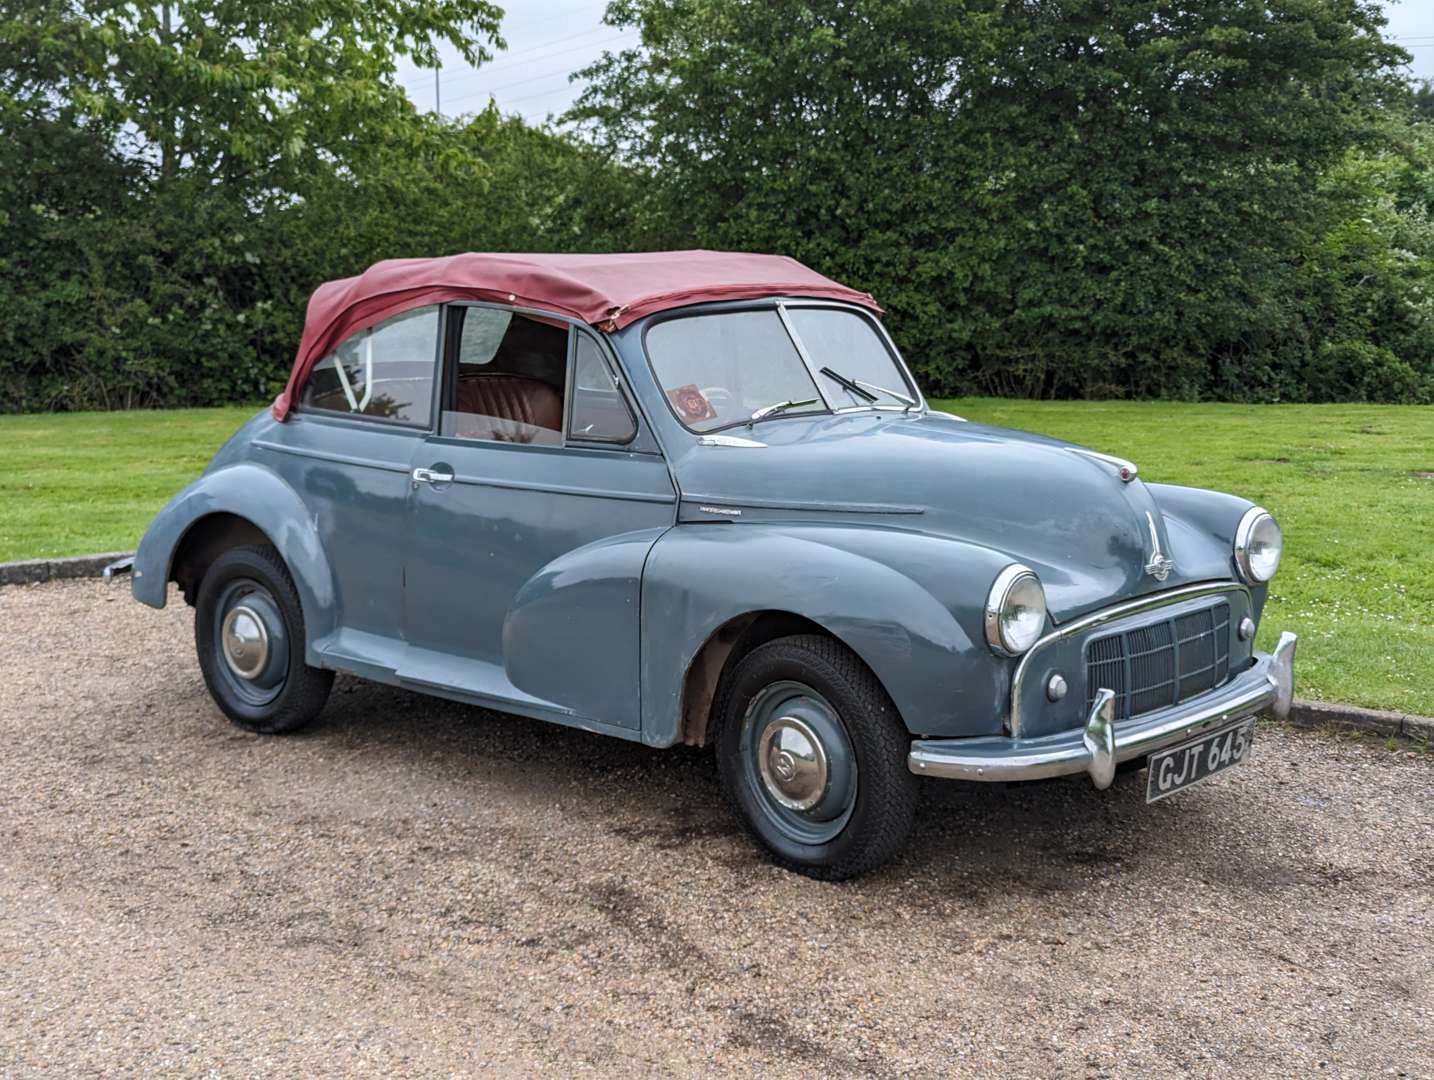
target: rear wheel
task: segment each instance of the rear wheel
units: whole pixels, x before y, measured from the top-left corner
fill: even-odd
[[[904,842],[914,818],[918,782],[906,765],[910,739],[884,689],[862,662],[840,643],[815,634],[782,638],[754,649],[725,677],[718,700],[714,738],[724,794],[750,835],[782,866],[818,879],[839,880],[859,875],[885,862]]]
[[[196,603],[195,634],[198,659],[208,689],[221,710],[238,726],[260,733],[279,733],[294,730],[314,719],[322,710],[333,682],[333,672],[309,667],[304,661],[305,634],[298,594],[279,552],[267,544],[229,548],[210,565],[200,584]]]

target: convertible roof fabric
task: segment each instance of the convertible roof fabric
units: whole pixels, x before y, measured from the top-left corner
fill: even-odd
[[[461,254],[441,258],[389,260],[377,263],[357,277],[327,282],[314,291],[308,306],[304,331],[288,384],[272,406],[273,416],[282,421],[311,369],[347,337],[411,308],[455,300],[482,300],[556,312],[612,332],[654,312],[710,301],[789,296],[835,299],[881,310],[870,295],[840,284],[785,256],[695,250],[622,254]]]

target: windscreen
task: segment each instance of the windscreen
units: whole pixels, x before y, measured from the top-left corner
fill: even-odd
[[[794,331],[801,341],[813,368],[818,371],[824,396],[837,408],[875,404],[898,405],[915,400],[894,358],[876,329],[867,318],[854,312],[830,308],[792,307],[786,310]]]
[[[786,402],[801,403],[788,408],[787,413],[822,412],[828,409],[775,309],[683,317],[658,323],[647,332],[647,347],[657,379],[679,419],[694,432],[710,431],[749,419],[754,412]]]
[[[708,432],[756,418],[799,415],[858,407],[902,407],[916,402],[915,395],[877,328],[859,313],[833,308],[792,306],[784,308],[788,324],[777,309],[734,311],[670,319],[656,324],[647,332],[646,347],[657,378],[677,417],[692,431]]]

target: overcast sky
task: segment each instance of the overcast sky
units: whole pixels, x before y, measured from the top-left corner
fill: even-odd
[[[482,111],[491,95],[505,113],[519,113],[534,123],[565,111],[580,89],[567,76],[593,62],[606,50],[617,51],[636,41],[636,31],[620,32],[601,23],[607,0],[497,0],[506,12],[502,28],[509,48],[477,71],[451,55],[439,76],[442,111],[447,115]],[[1434,79],[1434,4],[1427,0],[1404,0],[1387,4],[1388,35],[1413,55],[1412,72],[1420,78]],[[434,73],[403,66],[398,77],[420,109],[433,109],[435,102]]]

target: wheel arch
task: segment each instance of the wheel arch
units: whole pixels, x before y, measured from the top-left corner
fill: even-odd
[[[799,634],[816,634],[840,641],[824,627],[810,619],[791,611],[764,608],[732,617],[712,632],[688,664],[682,686],[678,741],[686,745],[707,746],[710,740],[712,713],[723,678],[746,655],[769,641]]]
[[[973,549],[971,563],[963,569],[958,556],[969,547],[918,535],[848,527],[765,524],[677,526],[658,539],[644,569],[642,591],[642,739],[651,746],[705,742],[710,693],[750,626],[778,637],[778,629],[820,633],[851,649],[882,685],[911,734],[939,737],[998,733],[1010,676],[998,659],[972,637],[967,624],[979,626],[979,615],[963,610],[961,596],[982,604],[999,556]],[[901,566],[934,568],[934,574],[902,571]]]
[[[227,511],[215,511],[195,519],[180,537],[171,555],[166,581],[173,581],[179,586],[187,604],[194,606],[199,584],[208,568],[225,550],[247,544],[261,544],[275,546],[267,533],[243,516]]]
[[[131,586],[135,599],[154,607],[165,606],[168,582],[177,581],[191,603],[204,569],[223,551],[240,543],[267,543],[277,550],[297,588],[306,631],[306,655],[314,662],[313,643],[334,628],[337,608],[332,571],[320,541],[316,520],[296,492],[275,473],[254,463],[242,463],[208,472],[178,494],[154,519],[137,548]]]

